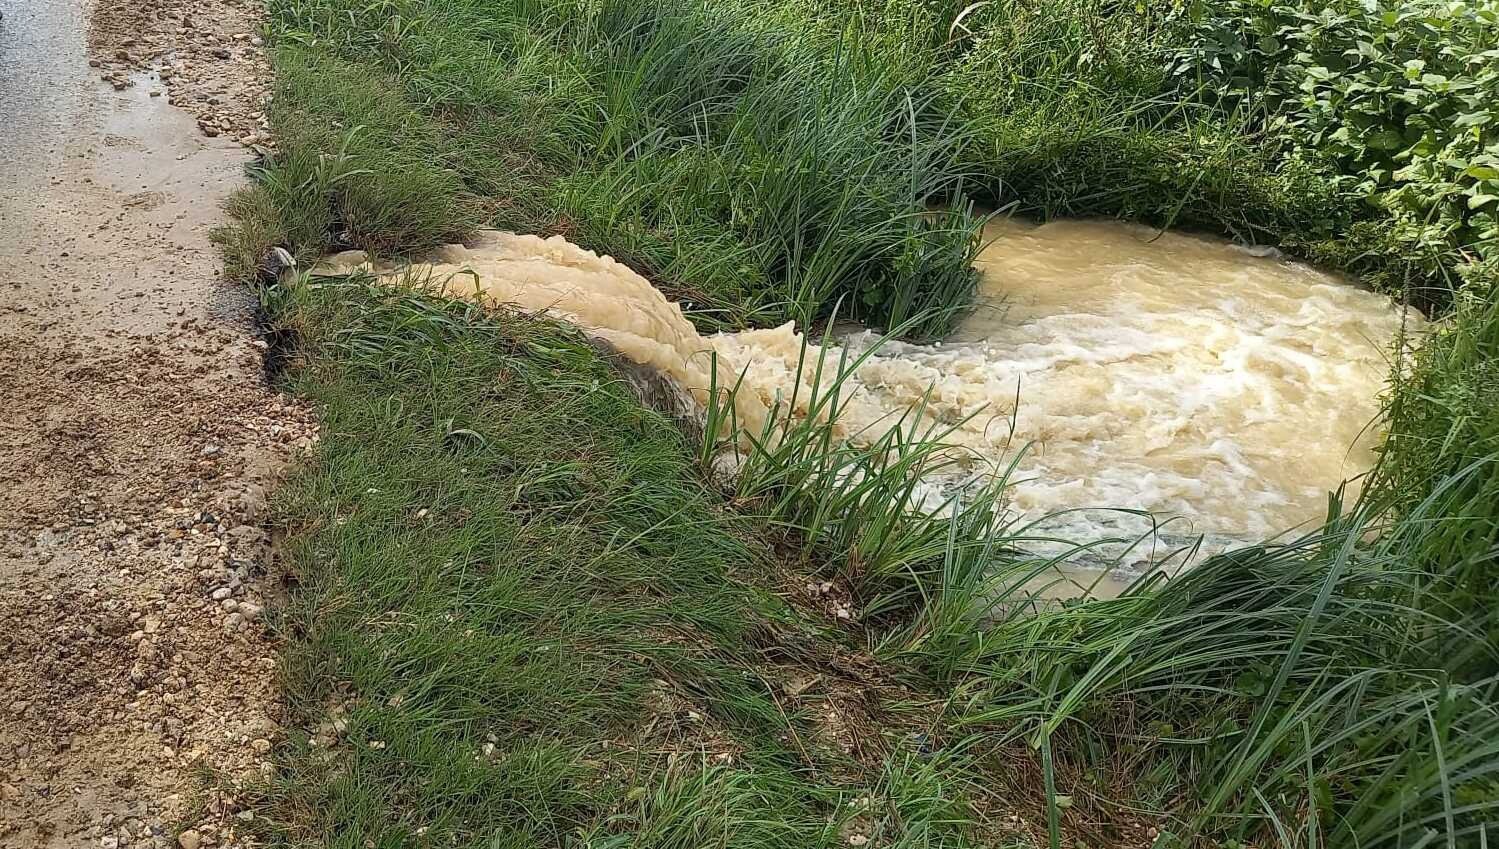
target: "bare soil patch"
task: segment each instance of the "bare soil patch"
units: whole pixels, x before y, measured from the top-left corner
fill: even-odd
[[[33,90],[4,104],[12,113],[0,136],[26,155],[0,161],[0,214],[6,235],[0,250],[0,557],[0,847],[155,846],[195,846],[239,846],[235,783],[261,775],[282,719],[274,682],[277,649],[265,626],[265,609],[278,592],[267,534],[257,523],[277,471],[314,442],[316,429],[304,408],[266,388],[249,293],[222,282],[208,233],[222,221],[221,202],[242,179],[248,155],[239,141],[257,127],[266,73],[258,45],[229,38],[231,58],[191,71],[228,33],[255,30],[256,4],[100,0],[84,37],[69,25],[90,15],[85,3],[8,7],[0,28],[0,51]],[[160,76],[144,67],[165,69],[171,98],[194,110],[190,115],[167,104]],[[103,85],[96,77],[110,72],[127,84]]]

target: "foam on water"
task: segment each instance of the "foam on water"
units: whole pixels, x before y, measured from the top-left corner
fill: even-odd
[[[1422,320],[1380,296],[1304,266],[1254,254],[1224,242],[1106,222],[1059,222],[1038,226],[997,219],[986,230],[979,306],[948,341],[928,346],[884,341],[854,375],[840,425],[847,436],[881,432],[924,396],[932,422],[958,426],[948,439],[972,450],[969,466],[929,483],[933,495],[1002,471],[1023,451],[1009,492],[1013,508],[1033,516],[1072,510],[1052,522],[1053,531],[1078,542],[1150,529],[1150,518],[1093,508],[1130,508],[1171,520],[1175,538],[1202,533],[1218,543],[1265,538],[1320,517],[1328,491],[1372,466],[1379,395],[1387,375],[1389,352],[1403,325],[1415,329]],[[709,384],[710,350],[718,353],[720,386],[746,375],[736,406],[742,425],[756,429],[776,400],[790,396],[803,340],[792,326],[705,337],[657,290],[627,267],[561,240],[487,232],[469,246],[445,246],[427,264],[382,272],[429,278],[449,295],[545,311],[605,340],[626,357],[669,375],[702,402]],[[365,258],[347,253],[326,261],[320,272],[348,271]],[[879,339],[866,331],[840,340],[852,354],[867,349]]]

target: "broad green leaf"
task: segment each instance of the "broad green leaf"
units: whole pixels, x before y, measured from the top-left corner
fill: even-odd
[[[1367,146],[1376,150],[1393,151],[1405,148],[1405,140],[1401,133],[1392,129],[1381,129],[1369,135],[1366,139]]]

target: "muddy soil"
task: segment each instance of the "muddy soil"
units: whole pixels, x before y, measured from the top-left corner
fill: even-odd
[[[262,112],[264,57],[255,42],[258,7],[196,0],[45,0],[0,0],[0,307],[0,847],[237,846],[235,785],[262,774],[282,717],[273,684],[276,653],[264,612],[277,593],[266,533],[258,524],[274,475],[316,439],[308,413],[266,387],[249,294],[222,281],[209,233],[223,222],[220,203],[244,177]],[[190,72],[205,55],[221,67]]]

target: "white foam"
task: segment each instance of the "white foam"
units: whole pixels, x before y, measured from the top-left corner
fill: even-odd
[[[1166,540],[1206,533],[1215,546],[1271,536],[1322,516],[1327,491],[1370,468],[1378,435],[1373,423],[1388,370],[1387,355],[1403,326],[1419,327],[1421,318],[1382,297],[1294,263],[1249,254],[1226,243],[1104,222],[1059,222],[1039,227],[996,221],[978,263],[983,282],[979,307],[948,342],[932,345],[883,342],[867,331],[841,340],[850,355],[877,347],[851,380],[839,426],[849,439],[881,432],[924,396],[932,423],[958,424],[949,439],[972,451],[972,463],[928,483],[934,504],[949,489],[1004,469],[1024,449],[1010,492],[1013,507],[1033,517],[1076,508],[1115,507],[1149,511],[1175,531]],[[743,426],[757,430],[771,405],[791,396],[803,340],[792,326],[705,337],[662,294],[629,268],[560,239],[487,232],[471,245],[445,247],[427,264],[384,272],[432,279],[449,295],[545,311],[607,341],[626,357],[669,374],[703,403],[710,381],[710,351],[718,354],[720,387],[745,376],[736,408]],[[1047,527],[1076,541],[1147,531],[1152,518],[1082,509],[1061,515]],[[364,258],[340,254],[323,271],[349,270]],[[810,374],[802,374],[801,399],[809,398]],[[836,364],[840,350],[822,352]]]

